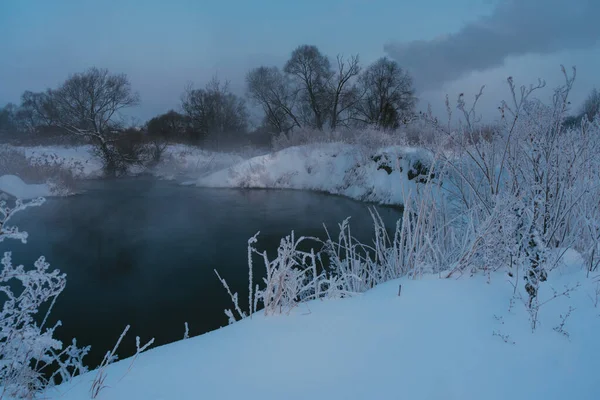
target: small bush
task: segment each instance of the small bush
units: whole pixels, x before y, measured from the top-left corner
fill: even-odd
[[[44,257],[40,257],[35,263],[33,269],[26,270],[22,265],[14,266],[10,252],[6,252],[0,262],[2,266],[0,273],[0,296],[4,302],[0,315],[0,380],[2,387],[0,398],[7,396],[14,398],[33,398],[48,386],[68,380],[75,375],[87,371],[81,360],[89,352],[89,347],[79,348],[75,340],[66,347],[53,337],[55,329],[60,326],[60,322],[52,327],[47,327],[46,322],[56,300],[66,285],[66,276],[58,270],[50,271],[49,266]],[[19,231],[17,227],[7,225],[13,215],[31,206],[40,206],[45,199],[37,199],[26,203],[17,200],[14,207],[9,207],[4,201],[0,201],[0,242],[6,239],[15,239],[26,243],[28,233]],[[40,308],[48,303],[49,307],[40,323]]]

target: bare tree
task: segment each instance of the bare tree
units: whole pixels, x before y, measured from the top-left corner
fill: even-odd
[[[38,100],[32,95],[33,108],[38,113],[48,122],[55,123],[70,133],[84,137],[91,141],[104,162],[105,172],[113,176],[126,160],[121,160],[113,145],[119,138],[113,133],[121,127],[117,119],[121,110],[139,104],[139,95],[133,92],[129,80],[125,74],[110,74],[108,70],[93,67],[85,72],[72,75],[57,90],[49,90]]]
[[[244,101],[234,94],[229,91],[229,81],[222,84],[216,76],[206,85],[205,89],[194,89],[190,86],[187,87],[182,97],[182,106],[186,114],[191,120],[193,127],[203,139],[211,139],[215,141],[218,149],[225,136],[244,133],[247,131],[248,115]]]
[[[17,106],[9,102],[6,106],[0,108],[0,135],[5,134],[14,134],[18,129],[18,125],[16,116],[17,112]]]
[[[168,111],[168,112],[153,118],[146,123],[146,129],[148,145],[149,160],[151,165],[155,165],[159,163],[170,142],[176,141],[180,142],[187,139],[191,131],[190,126],[190,121],[188,117],[173,110]]]
[[[246,76],[247,94],[255,103],[261,106],[265,115],[265,126],[277,133],[286,133],[295,127],[301,128],[302,126],[294,111],[296,100],[295,92],[290,88],[289,82],[277,67],[267,67],[261,66],[250,71]]]
[[[359,59],[358,55],[351,56],[346,61],[341,55],[337,55],[337,69],[330,81],[331,103],[331,108],[330,127],[334,131],[340,122],[341,116],[353,106],[359,98],[355,87],[350,86],[353,78],[359,75],[360,71]]]
[[[397,129],[401,123],[405,122],[412,116],[416,100],[412,83],[412,78],[393,60],[383,57],[368,67],[359,78],[358,86],[361,93],[361,100],[356,106],[354,119],[365,124],[373,125],[382,129]]]
[[[593,89],[583,104],[581,111],[581,115],[587,117],[588,121],[592,121],[596,116],[600,115],[600,93],[597,89]]]
[[[290,58],[284,66],[284,72],[294,77],[299,85],[298,90],[302,98],[310,112],[311,119],[310,124],[317,129],[322,130],[328,116],[331,103],[329,87],[329,82],[333,75],[330,63],[327,57],[320,53],[316,46],[308,45],[301,45],[294,50]]]
[[[52,91],[48,90],[44,92],[35,93],[30,91],[25,91],[21,98],[21,105],[17,113],[17,118],[25,131],[32,133],[36,132],[43,127],[49,127],[56,126],[58,119],[58,111],[55,104],[52,99]]]

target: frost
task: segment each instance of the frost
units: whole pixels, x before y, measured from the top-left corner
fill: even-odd
[[[356,145],[332,143],[291,147],[274,154],[255,158],[200,180],[199,184],[223,186],[282,187],[322,190],[385,203],[402,203],[404,208],[403,217],[391,231],[373,211],[374,243],[361,243],[353,238],[349,218],[339,225],[339,234],[334,238],[326,228],[327,241],[295,236],[294,232],[282,238],[274,260],[256,248],[257,235],[248,241],[249,286],[249,310],[242,310],[238,303],[238,293],[233,294],[223,278],[219,277],[233,300],[234,309],[226,311],[227,318],[245,318],[263,307],[265,314],[287,313],[300,303],[319,298],[344,297],[363,292],[390,280],[405,276],[415,280],[433,272],[446,279],[485,273],[489,282],[494,271],[505,271],[513,288],[513,296],[523,304],[529,314],[532,331],[537,329],[541,307],[557,297],[568,297],[578,284],[556,291],[548,280],[548,274],[562,263],[564,254],[571,249],[584,255],[588,274],[597,271],[600,264],[600,208],[597,200],[600,196],[600,117],[575,129],[564,124],[574,78],[563,69],[566,83],[556,89],[549,105],[532,97],[545,83],[518,88],[510,77],[508,83],[512,101],[501,105],[501,118],[497,124],[488,127],[481,125],[475,110],[481,91],[469,108],[462,94],[457,100],[458,120],[454,120],[452,108],[448,100],[448,121],[445,125],[428,113],[422,118],[434,131],[434,140],[421,142],[422,149],[380,149],[367,158],[355,157],[360,151]],[[262,258],[266,276],[261,287],[253,288],[252,253]]]
[[[66,285],[66,276],[58,270],[49,271],[50,265],[43,256],[36,261],[33,269],[28,270],[22,265],[14,266],[11,252],[5,252],[1,260],[0,289],[4,302],[0,315],[0,377],[2,396],[6,394],[19,398],[29,398],[49,385],[56,383],[56,378],[67,381],[76,374],[86,372],[87,368],[83,364],[83,359],[90,347],[78,348],[75,340],[64,349],[61,342],[53,338],[55,329],[60,326],[60,320],[54,327],[46,327],[46,322],[56,300]],[[4,201],[0,202],[0,241],[7,239],[15,239],[26,243],[27,233],[6,225],[14,214],[31,206],[40,206],[45,199],[40,198],[26,203],[17,200],[13,208],[9,208]],[[50,303],[41,323],[39,321],[40,306]],[[49,375],[50,369],[54,371]]]

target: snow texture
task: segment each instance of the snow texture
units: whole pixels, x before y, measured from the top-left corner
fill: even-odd
[[[212,187],[267,188],[313,190],[349,197],[358,200],[383,204],[403,204],[404,194],[415,193],[418,177],[413,176],[419,172],[414,168],[418,161],[427,166],[428,153],[423,150],[397,146],[384,148],[377,151],[372,151],[357,145],[338,143],[328,143],[291,147],[271,154],[255,157],[197,180],[195,184],[199,186]]]
[[[429,275],[420,280],[399,279],[385,283],[359,296],[337,300],[318,300],[300,304],[291,314],[265,317],[262,312],[219,330],[150,350],[138,356],[132,368],[130,358],[108,366],[106,385],[97,398],[106,400],[191,399],[205,398],[212,399],[386,399],[390,398],[478,400],[533,399],[600,399],[600,387],[597,383],[597,372],[600,367],[600,342],[596,339],[600,328],[600,311],[591,300],[597,283],[583,274],[581,265],[568,265],[551,272],[550,284],[560,291],[563,284],[582,283],[570,298],[560,297],[548,303],[541,309],[541,326],[532,334],[525,306],[517,301],[509,311],[512,288],[502,273],[493,273],[488,284],[486,276],[478,275],[469,279],[442,279]],[[67,400],[89,398],[89,389],[95,375],[92,371],[44,394],[47,398]],[[568,336],[556,330],[569,307],[575,308],[563,326]],[[574,264],[582,261],[577,255],[568,254],[564,259]],[[552,297],[549,284],[539,296]]]

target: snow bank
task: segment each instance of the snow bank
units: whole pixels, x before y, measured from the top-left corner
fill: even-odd
[[[0,191],[20,199],[28,199],[51,196],[52,192],[51,187],[47,184],[27,184],[17,176],[13,175],[4,175],[0,177]]]
[[[418,179],[419,165],[427,165],[428,155],[424,150],[402,147],[388,147],[375,152],[369,152],[365,148],[355,145],[336,143],[309,145],[292,147],[270,154],[253,158],[199,179],[194,183],[199,186],[216,187],[271,188],[315,190],[349,197],[357,200],[387,204],[402,204],[404,195],[415,191]]]
[[[345,399],[449,399],[464,400],[599,399],[600,395],[597,374],[600,367],[600,311],[590,299],[596,284],[582,273],[553,271],[541,299],[552,295],[550,284],[560,290],[563,284],[579,281],[583,284],[569,298],[561,297],[542,306],[540,316],[541,324],[535,333],[531,332],[524,305],[518,302],[508,311],[512,289],[502,274],[492,274],[489,284],[483,275],[458,280],[427,277],[421,280],[392,280],[355,298],[304,302],[289,315],[265,317],[260,313],[232,325],[207,334],[154,349],[138,357],[130,371],[131,358],[108,367],[106,385],[98,398],[103,400],[192,399]],[[68,400],[89,398],[89,389],[96,372],[91,372],[44,394],[45,398]],[[554,329],[571,306],[575,309],[564,326],[569,338]],[[398,297],[399,283],[403,290]]]

